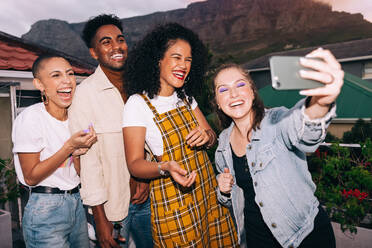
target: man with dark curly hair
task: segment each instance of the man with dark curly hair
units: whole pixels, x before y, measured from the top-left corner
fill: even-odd
[[[69,109],[70,127],[71,132],[85,128],[92,123],[97,132],[98,141],[81,159],[81,193],[84,204],[92,206],[98,239],[101,247],[120,247],[112,235],[114,227],[122,226],[120,233],[127,241],[130,232],[133,237],[137,247],[152,247],[150,215],[149,187],[148,183],[137,181],[130,177],[126,164],[121,124],[124,105],[127,95],[123,87],[122,72],[127,55],[127,46],[120,19],[113,15],[100,15],[89,20],[85,25],[82,36],[89,49],[91,56],[99,62],[96,72],[83,81],[77,88],[74,101]],[[126,247],[128,242],[120,245]]]

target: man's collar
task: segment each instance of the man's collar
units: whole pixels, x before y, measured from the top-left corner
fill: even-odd
[[[109,80],[105,74],[100,66],[99,64],[94,74],[97,79],[97,89],[102,91],[107,89],[114,88],[114,86]]]

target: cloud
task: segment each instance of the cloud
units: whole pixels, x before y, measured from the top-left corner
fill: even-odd
[[[320,1],[328,3],[332,5],[332,10],[337,11],[343,11],[351,13],[361,13],[364,17],[364,19],[369,20],[367,21],[372,22],[372,1],[370,0],[318,0]]]
[[[372,1],[370,0],[333,0],[333,10],[350,12],[351,13],[362,13],[365,19],[366,19],[371,22],[372,22]]]

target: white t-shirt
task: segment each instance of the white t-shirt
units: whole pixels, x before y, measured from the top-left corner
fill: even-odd
[[[146,127],[146,135],[145,139],[150,148],[154,155],[159,156],[163,154],[163,143],[160,131],[153,120],[154,116],[151,110],[143,98],[140,95],[136,94],[129,97],[129,98],[124,107],[123,118],[123,127],[131,127],[135,126]],[[161,114],[177,108],[177,106],[185,106],[184,102],[178,98],[175,91],[171,96],[163,97],[165,96],[156,96],[152,99],[149,99],[151,103],[155,108],[159,114]],[[191,105],[192,111],[197,107],[197,103],[194,97]]]
[[[38,103],[26,108],[16,119],[13,128],[12,133],[14,160],[17,176],[20,182],[25,185],[28,186],[25,182],[18,156],[18,153],[33,153],[40,152],[40,162],[52,156],[63,146],[64,142],[70,138],[70,133],[68,127],[68,121],[60,121],[51,116],[46,110],[43,103]],[[38,186],[44,186],[55,187],[64,190],[68,190],[74,188],[80,183],[80,179],[77,174],[73,164],[72,157],[69,157],[56,171],[37,185]]]

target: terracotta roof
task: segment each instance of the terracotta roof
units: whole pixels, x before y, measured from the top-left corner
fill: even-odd
[[[322,45],[323,48],[328,49],[332,52],[337,59],[344,59],[351,58],[368,56],[372,56],[372,37],[367,39],[357,40],[332,44]],[[289,56],[303,56],[317,48],[318,47],[311,47],[307,48],[304,48],[292,50],[271,53],[250,61],[244,64],[243,67],[249,70],[258,69],[269,68],[269,58],[274,55]]]
[[[94,72],[95,66],[82,60],[59,51],[41,46],[14,36],[5,33],[0,31],[0,70],[8,70],[27,71],[31,71],[32,65],[35,60],[39,55],[44,53],[53,54],[59,55],[69,60],[76,74],[83,75],[89,75]]]

